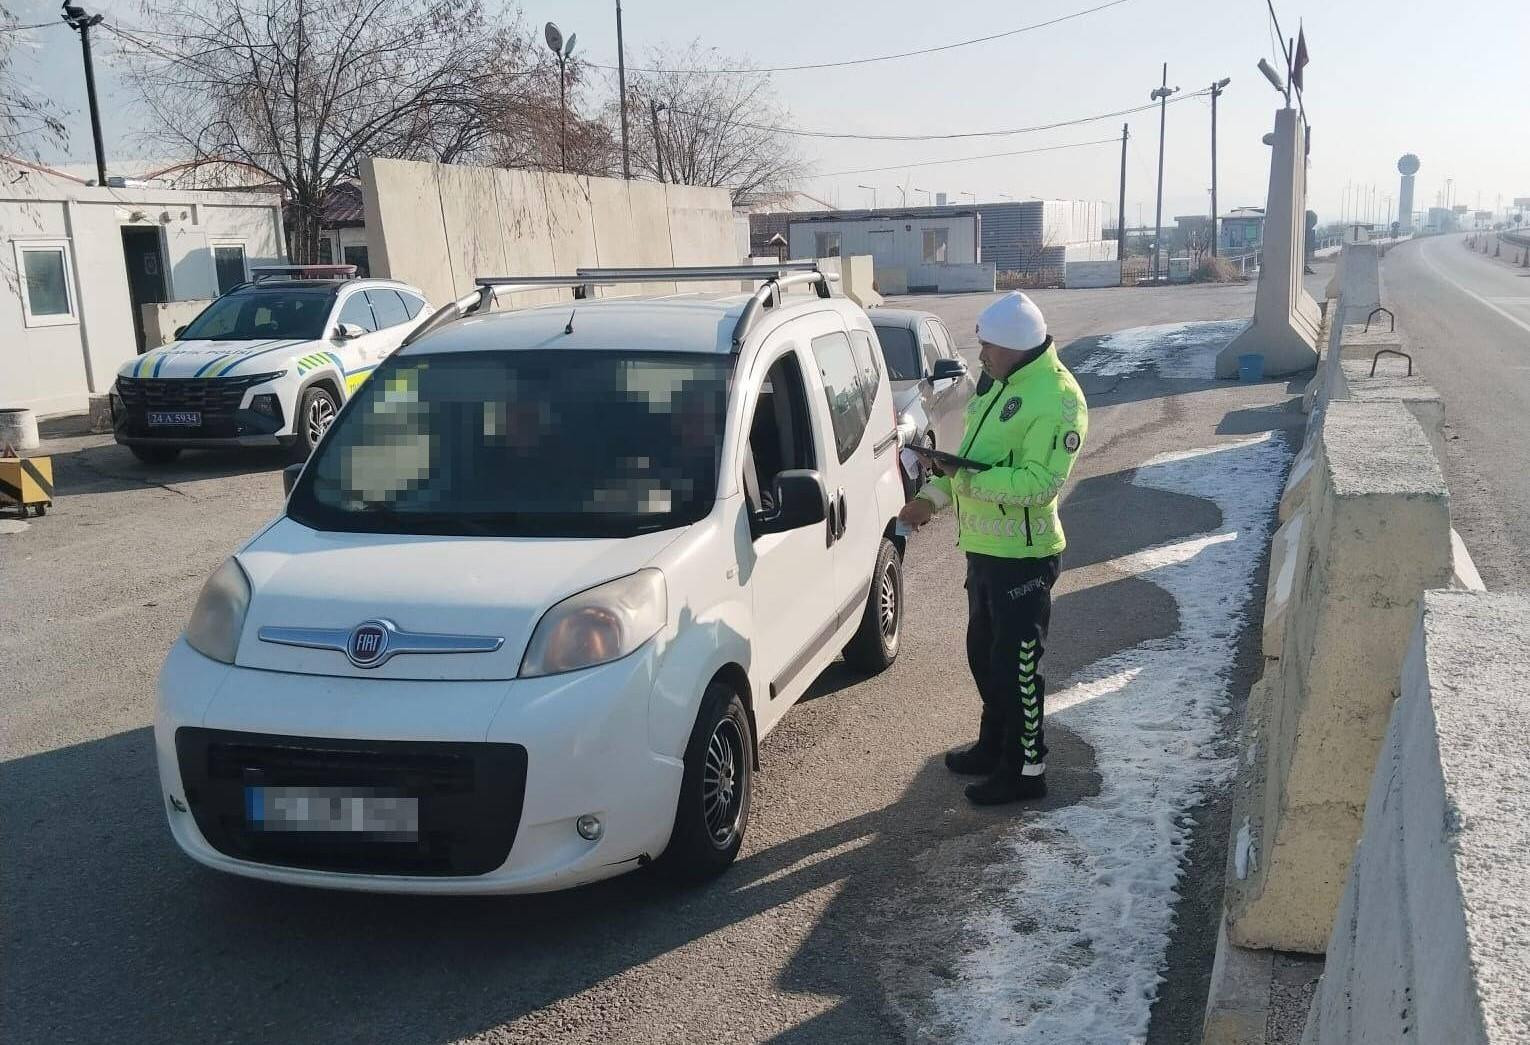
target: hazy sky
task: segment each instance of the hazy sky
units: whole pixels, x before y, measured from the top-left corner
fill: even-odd
[[[1265,0],[1129,0],[1107,10],[1026,34],[933,55],[847,68],[773,74],[774,85],[799,128],[873,133],[932,134],[1023,127],[1124,109],[1145,103],[1167,60],[1170,84],[1191,92],[1225,76],[1233,81],[1219,103],[1219,201],[1222,209],[1264,204],[1269,150],[1261,142],[1281,99],[1254,68],[1258,58],[1275,56]],[[1412,150],[1422,159],[1415,206],[1428,206],[1451,177],[1457,202],[1492,207],[1498,197],[1530,196],[1530,49],[1530,3],[1525,0],[1277,0],[1277,12],[1289,36],[1304,19],[1311,59],[1307,72],[1306,108],[1314,129],[1310,205],[1326,221],[1337,217],[1348,182],[1375,186],[1378,200],[1397,191],[1397,156]],[[857,0],[744,3],[734,0],[625,0],[624,13],[629,65],[642,65],[649,46],[696,41],[762,66],[840,60],[932,46],[1027,25],[1099,5],[1107,0]],[[877,185],[879,205],[895,203],[902,185],[911,203],[925,199],[915,188],[994,199],[999,195],[1106,200],[1115,209],[1119,171],[1119,144],[924,167],[901,167],[922,161],[1118,138],[1123,121],[1132,126],[1127,175],[1128,222],[1153,218],[1159,119],[1155,110],[1052,131],[960,141],[844,142],[801,140],[802,151],[818,175],[889,165],[898,169],[872,174],[812,178],[802,187],[845,206],[866,206],[872,195],[857,184]],[[1164,217],[1207,211],[1210,180],[1210,103],[1203,97],[1168,106]],[[35,51],[22,66],[71,113],[68,159],[92,158],[76,38],[66,28],[29,33]],[[614,4],[606,0],[522,0],[523,17],[533,25],[551,18],[579,37],[579,51],[592,61],[615,64]],[[106,96],[109,155],[157,158],[162,155],[133,131],[133,109],[112,69],[113,38],[100,33],[102,93]],[[39,0],[11,0],[22,23],[56,19],[57,5]],[[127,27],[138,22],[133,0],[110,0],[96,8]]]

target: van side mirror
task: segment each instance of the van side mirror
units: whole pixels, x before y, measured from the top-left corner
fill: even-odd
[[[820,473],[810,469],[794,469],[781,471],[775,478],[773,486],[774,508],[768,512],[756,513],[751,520],[754,537],[790,531],[823,522],[828,516],[828,495]]]
[[[290,496],[292,489],[300,475],[304,466],[302,463],[295,463],[284,467],[282,474],[284,496]]]
[[[930,380],[936,381],[965,378],[968,373],[968,367],[963,360],[951,358],[942,358],[935,361]]]

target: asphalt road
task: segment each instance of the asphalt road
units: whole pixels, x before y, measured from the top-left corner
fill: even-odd
[[[1413,240],[1389,251],[1383,263],[1383,302],[1396,311],[1399,328],[1425,379],[1438,390],[1444,403],[1447,459],[1443,463],[1452,502],[1453,520],[1489,588],[1530,586],[1530,468],[1526,467],[1530,430],[1530,269],[1513,267],[1510,257],[1495,259],[1465,249],[1463,235]]]
[[[55,1042],[879,1042],[923,1039],[920,1013],[934,989],[951,985],[963,918],[997,900],[981,883],[1025,809],[973,810],[939,756],[974,733],[978,703],[964,663],[962,571],[949,516],[914,538],[908,564],[909,605],[902,656],[885,676],[863,680],[833,668],[764,744],[752,824],[738,865],[712,885],[682,891],[640,874],[557,896],[466,899],[367,896],[264,885],[203,871],[177,852],[166,830],[151,754],[152,680],[208,572],[280,506],[280,459],[199,453],[167,468],[144,469],[120,448],[51,424],[59,505],[29,527],[0,526],[0,903],[0,1041]],[[1071,540],[1044,670],[1055,684],[1095,660],[1176,629],[1175,601],[1149,580],[1113,568],[1120,555],[1215,528],[1220,514],[1211,502],[1129,484],[1132,467],[1157,453],[1301,424],[1292,386],[1162,380],[1151,373],[1086,381],[1092,429],[1063,513]],[[1182,1045],[1197,1038],[1220,893],[1226,835],[1225,804],[1216,798],[1202,810],[1150,1041]],[[1247,316],[1251,286],[1038,293],[1070,360],[1095,351],[1095,334],[1143,323]],[[1100,786],[1091,750],[1064,731],[1049,727],[1051,808],[1081,800]],[[1259,592],[1252,591],[1233,693],[1241,701],[1256,669]],[[986,296],[928,300],[965,342]]]

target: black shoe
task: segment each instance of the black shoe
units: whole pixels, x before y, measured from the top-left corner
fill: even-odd
[[[994,773],[981,782],[970,784],[965,788],[966,797],[975,805],[983,806],[1005,804],[1020,801],[1035,800],[1045,797],[1047,791],[1044,774],[1025,776],[1019,773],[1017,767],[1002,764]]]
[[[994,772],[1000,761],[999,745],[995,743],[987,743],[981,738],[968,748],[949,751],[945,756],[945,763],[948,769],[957,774],[985,776]]]

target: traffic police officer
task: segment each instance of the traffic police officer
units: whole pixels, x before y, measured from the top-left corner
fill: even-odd
[[[1058,514],[1058,498],[1087,434],[1087,406],[1075,378],[1060,361],[1040,309],[1025,295],[1016,291],[994,302],[980,315],[977,326],[983,375],[967,411],[960,457],[992,466],[985,470],[964,469],[931,478],[899,516],[906,525],[918,529],[935,513],[954,504],[958,514],[959,547],[966,553],[969,612],[966,653],[983,705],[979,737],[972,746],[947,753],[946,765],[956,773],[987,776],[965,788],[969,799],[980,806],[1036,798],[1046,794],[1043,728],[1045,682],[1040,670],[1050,618],[1051,597],[1065,540]]]

